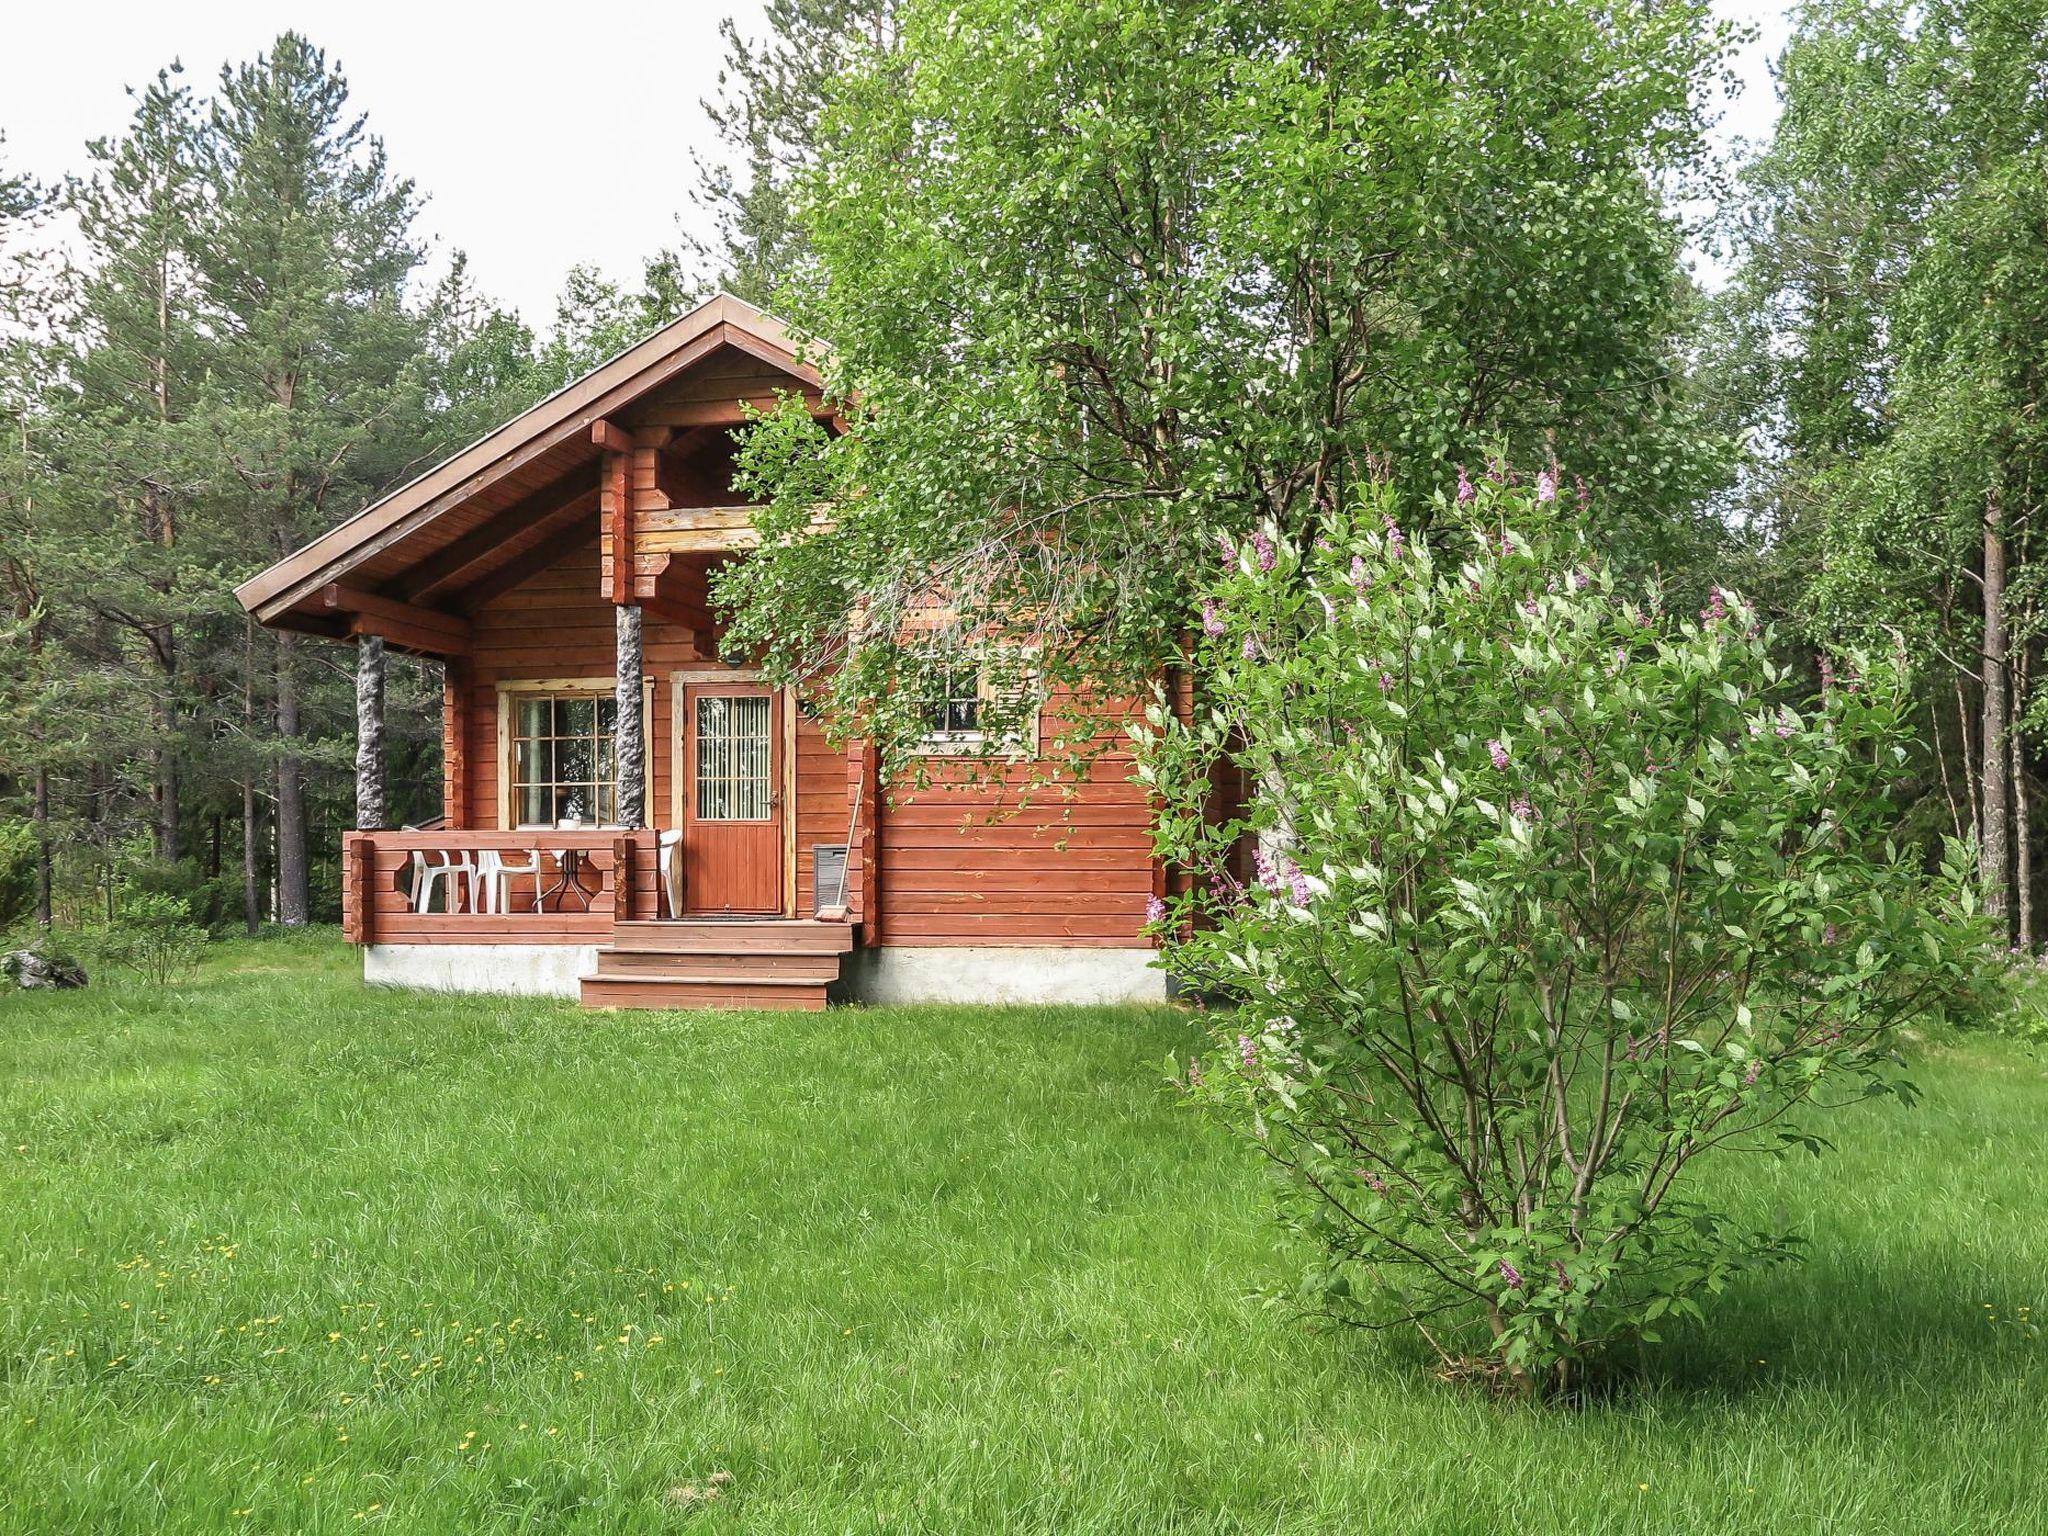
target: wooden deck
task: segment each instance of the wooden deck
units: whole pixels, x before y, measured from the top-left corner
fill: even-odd
[[[582,1002],[590,1008],[822,1008],[857,935],[851,922],[780,918],[670,918],[663,898],[657,833],[602,830],[499,832],[440,831],[351,833],[345,839],[344,928],[355,943],[599,946],[596,969],[580,983]],[[440,866],[463,870],[427,889],[415,882],[419,871]],[[483,873],[487,853],[522,871],[493,878]]]

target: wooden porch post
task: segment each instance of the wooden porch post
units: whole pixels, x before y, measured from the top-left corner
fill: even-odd
[[[645,827],[645,753],[643,707],[642,609],[637,604],[625,603],[616,606],[616,671],[615,764],[617,772],[617,813],[620,826],[636,830]]]
[[[388,826],[386,779],[384,705],[385,695],[385,642],[381,636],[366,634],[358,636],[356,688],[357,737],[356,764],[356,829],[363,831],[383,830]]]

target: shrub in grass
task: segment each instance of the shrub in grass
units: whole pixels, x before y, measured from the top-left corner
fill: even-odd
[[[1789,1254],[1791,1236],[1744,1230],[1694,1194],[1689,1173],[1707,1154],[1823,1148],[1807,1109],[1909,1090],[1897,1071],[1901,1026],[1967,1005],[1983,938],[1957,848],[1929,875],[1920,852],[1887,840],[1910,703],[1897,657],[1843,658],[1816,698],[1779,664],[1747,604],[1719,591],[1699,614],[1664,612],[1658,594],[1622,591],[1543,475],[1531,490],[1464,481],[1437,511],[1444,555],[1404,532],[1380,490],[1305,549],[1266,531],[1225,553],[1201,617],[1201,705],[1189,726],[1156,707],[1141,738],[1142,771],[1165,797],[1162,851],[1198,871],[1196,888],[1154,911],[1169,967],[1190,984],[1231,999],[1211,1053],[1179,1073],[1195,1096],[1231,1116],[1283,1174],[1285,1215],[1315,1245],[1308,1298],[1345,1319],[1418,1327],[1449,1368],[1521,1393],[1557,1390],[1616,1341],[1650,1339],[1743,1267]],[[1219,767],[1256,788],[1241,819],[1218,825],[1203,815]]]
[[[160,988],[194,971],[207,941],[206,930],[193,922],[189,908],[179,898],[159,892],[132,890],[124,894],[115,921],[94,931],[88,943],[101,959],[134,971]]]

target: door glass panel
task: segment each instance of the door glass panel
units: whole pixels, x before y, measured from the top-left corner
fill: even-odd
[[[764,821],[770,818],[772,745],[771,738],[772,698],[761,695],[738,697],[699,696],[695,702],[696,757],[695,762],[695,819],[702,821]]]

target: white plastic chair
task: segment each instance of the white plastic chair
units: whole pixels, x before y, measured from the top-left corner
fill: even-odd
[[[480,891],[480,911],[486,914],[510,914],[510,882],[515,877],[534,876],[534,910],[539,911],[541,855],[538,849],[530,850],[526,863],[508,863],[502,851],[494,849],[483,849],[477,855],[477,878]]]
[[[474,860],[450,850],[414,850],[412,858],[411,909],[416,915],[429,912],[437,884],[442,887],[443,912],[451,914],[457,910],[458,889],[462,887],[462,899],[465,906],[470,904],[469,893],[474,890],[477,867]]]
[[[684,834],[679,830],[660,831],[658,842],[658,855],[669,918],[679,918],[682,895],[682,867],[681,846]]]

